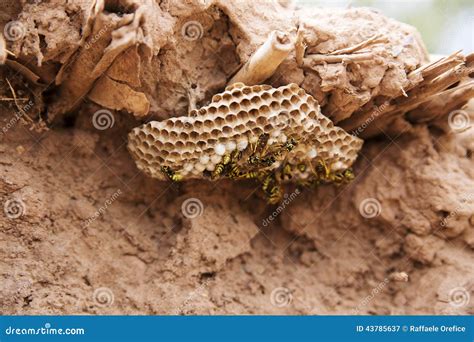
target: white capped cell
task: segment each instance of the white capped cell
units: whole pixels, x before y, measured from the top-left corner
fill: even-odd
[[[187,173],[188,173],[194,168],[193,164],[187,163],[189,164],[185,164],[183,168],[183,171]]]
[[[209,162],[210,158],[209,155],[205,154],[206,155],[202,155],[200,158],[199,162],[204,165],[205,165]]]
[[[317,156],[317,152],[315,148],[311,148],[307,153],[307,156],[311,159],[315,158]]]
[[[283,135],[280,135],[278,139],[280,143],[285,143],[287,140],[287,136],[285,134],[281,134]]]
[[[212,155],[210,159],[213,164],[216,164],[220,162],[222,158],[220,155],[216,154],[214,155]]]
[[[258,136],[254,135],[252,135],[251,137],[250,135],[249,141],[250,143],[255,144],[258,140]]]
[[[244,137],[244,138],[239,139],[239,141],[237,143],[237,149],[240,151],[242,151],[246,149],[248,145],[248,139]]]
[[[200,163],[196,163],[194,167],[196,167],[194,168],[200,172],[203,172],[205,170],[206,166]]]
[[[206,170],[210,171],[214,171],[215,169],[215,164],[211,162],[206,165]]]
[[[281,131],[280,130],[276,130],[272,132],[271,135],[273,137],[278,137],[281,133]]]
[[[217,144],[214,149],[216,154],[221,156],[225,154],[226,150],[226,147],[222,144]]]
[[[227,141],[226,148],[225,146],[227,152],[231,152],[235,150],[237,146],[235,142],[233,141],[229,141],[228,143]]]
[[[343,163],[339,161],[335,163],[332,166],[333,170],[336,170],[334,171],[345,169],[345,167]]]

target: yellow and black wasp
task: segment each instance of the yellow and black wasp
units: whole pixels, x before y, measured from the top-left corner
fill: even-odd
[[[325,180],[329,180],[330,170],[329,166],[326,163],[323,159],[319,159],[316,163],[315,170],[316,175],[318,179]]]
[[[268,203],[272,204],[276,204],[277,203],[281,200],[282,196],[282,192],[280,184],[273,173],[270,173],[263,179],[262,184],[262,189],[265,194],[267,197]]]
[[[267,145],[269,138],[269,134],[264,133],[266,134],[261,134],[258,139],[255,146],[252,151],[252,153],[248,158],[248,163],[251,165],[258,165],[261,163],[262,155],[265,153]]]
[[[241,158],[242,152],[238,150],[234,150],[232,153],[228,153],[224,155],[221,162],[217,164],[211,176],[212,179],[215,179],[220,176],[228,176],[231,178],[237,178],[241,173],[240,169],[237,163]]]
[[[354,179],[355,177],[354,173],[353,173],[352,169],[349,168],[342,171],[339,171],[332,174],[329,177],[331,181],[337,184],[348,183]]]
[[[268,154],[263,158],[262,159],[262,164],[264,164],[264,166],[269,166],[273,164],[277,160],[281,159],[282,154],[286,152],[290,152],[296,147],[297,143],[296,139],[290,138],[288,141],[281,145],[274,151]]]

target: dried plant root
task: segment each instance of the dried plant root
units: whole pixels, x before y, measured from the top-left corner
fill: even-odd
[[[406,89],[401,89],[399,96],[385,101],[383,104],[376,105],[375,100],[355,112],[350,118],[340,122],[340,126],[349,131],[355,131],[359,133],[361,137],[367,138],[378,134],[382,131],[389,132],[391,128],[393,120],[400,118],[404,120],[411,117],[416,122],[415,117],[424,117],[423,121],[427,121],[428,115],[422,115],[416,109],[423,104],[428,103],[425,105],[433,110],[436,102],[435,98],[442,94],[454,94],[443,99],[446,101],[439,105],[446,108],[463,105],[469,100],[472,84],[469,83],[461,85],[446,93],[447,89],[468,77],[468,75],[473,68],[472,55],[463,58],[457,51],[456,53],[429,64],[423,66],[415,70],[408,75],[408,79],[412,81]],[[409,114],[412,110],[418,113],[411,116]],[[360,129],[369,122],[371,124],[362,130]],[[434,114],[433,119],[439,117]],[[455,93],[455,89],[461,90]],[[445,111],[441,110],[439,111],[445,113]]]
[[[357,51],[359,51],[368,46],[381,43],[387,43],[389,42],[388,38],[382,35],[375,35],[362,42],[350,47],[337,50],[330,53],[328,54],[331,55],[335,55],[352,54],[356,52]]]
[[[442,119],[448,114],[455,110],[463,107],[470,99],[474,98],[474,81],[468,81],[452,89],[447,90],[436,95],[430,98],[430,100],[422,104],[415,109],[407,113],[406,118],[411,123],[424,123],[431,122]]]
[[[307,68],[311,68],[318,64],[331,63],[345,63],[345,64],[353,62],[372,60],[374,58],[374,54],[370,52],[364,53],[344,54],[340,55],[318,54],[312,54],[305,57],[303,62],[303,66]]]
[[[286,33],[278,31],[273,31],[264,43],[249,59],[229,82],[231,84],[239,82],[250,85],[260,84],[272,76],[278,67],[294,48],[294,43],[289,33]]]

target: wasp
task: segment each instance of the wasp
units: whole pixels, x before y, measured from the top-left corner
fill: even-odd
[[[290,138],[283,146],[288,152],[292,151],[297,145],[298,143],[294,138]]]
[[[236,178],[240,178],[242,174],[242,171],[241,171],[239,166],[235,163],[231,165],[229,170],[227,173],[229,177],[233,179]]]
[[[270,174],[263,180],[262,185],[262,190],[266,193],[268,193],[268,191],[271,187],[272,185],[275,181],[273,174]]]
[[[273,162],[277,160],[276,159],[280,158],[283,153],[286,152],[290,152],[296,147],[297,143],[295,139],[291,138],[288,141],[281,145],[280,146],[277,150],[270,154],[272,156],[267,158],[272,158]]]
[[[269,134],[264,134],[260,135],[256,144],[252,152],[248,159],[248,163],[251,165],[255,165],[259,164],[261,160],[261,156],[263,153],[267,145],[267,143],[269,139]]]
[[[281,191],[282,193],[281,188],[279,184],[276,179],[274,174],[270,174],[263,180],[262,185],[262,189],[263,191],[266,195],[270,204],[275,204],[279,202],[282,196]]]
[[[211,176],[212,179],[214,179],[221,175],[229,175],[229,177],[234,178],[238,177],[241,174],[240,169],[237,164],[238,160],[242,157],[242,152],[238,150],[234,150],[232,153],[228,153],[224,155],[221,162],[217,164]]]
[[[184,178],[178,173],[177,173],[167,166],[163,166],[162,165],[161,170],[168,178],[170,180],[174,182],[178,182],[182,180]]]
[[[292,166],[289,164],[285,164],[282,169],[281,174],[281,178],[284,179],[292,179],[293,175],[292,174]]]
[[[234,162],[236,162],[240,160],[242,156],[242,151],[236,150],[234,150],[231,154],[231,160]]]
[[[306,171],[306,164],[302,163],[301,163],[297,165],[297,169],[302,173]]]
[[[330,169],[327,165],[325,161],[321,159],[319,159],[316,164],[315,171],[315,172],[318,177],[318,178],[326,180],[329,178],[330,173]]]
[[[216,179],[219,176],[223,174],[226,166],[228,164],[231,162],[231,155],[228,153],[226,153],[223,157],[221,162],[217,164],[216,165],[214,170],[211,176],[212,179]]]
[[[259,157],[252,154],[253,155],[250,155],[248,159],[248,163],[251,165],[255,165],[259,164],[260,159]]]
[[[239,176],[239,178],[252,179],[260,179],[263,175],[264,177],[265,173],[258,171],[249,171],[251,172],[244,173]]]
[[[264,151],[265,153],[265,149],[267,145],[269,138],[269,134],[265,133],[261,135],[260,135],[255,148],[254,153],[263,154]]]
[[[355,176],[352,169],[350,168],[349,168],[343,171],[344,180],[345,179],[347,181],[352,181],[355,177]]]
[[[274,164],[276,161],[275,157],[272,155],[268,157],[266,157],[260,160],[259,164],[263,166],[264,167],[268,167]]]
[[[270,190],[270,192],[268,198],[268,203],[272,204],[276,204],[280,201],[282,197],[282,193],[281,188],[279,185],[274,185]]]

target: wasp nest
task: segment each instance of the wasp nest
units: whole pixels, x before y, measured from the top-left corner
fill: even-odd
[[[176,117],[161,121],[153,121],[136,128],[129,135],[129,148],[136,161],[138,168],[155,178],[177,180],[197,178],[256,178],[263,183],[265,192],[276,200],[281,192],[278,185],[285,182],[292,181],[308,184],[333,181],[340,182],[351,179],[350,169],[362,145],[362,140],[347,133],[342,129],[334,126],[331,120],[321,114],[316,100],[295,84],[291,84],[277,88],[266,85],[245,86],[241,83],[236,83],[226,88],[224,92],[214,95],[210,104],[198,110],[191,111],[187,117]]]

